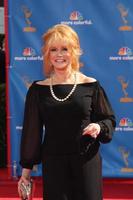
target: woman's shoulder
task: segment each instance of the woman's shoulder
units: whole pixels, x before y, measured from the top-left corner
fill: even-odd
[[[45,85],[43,86],[48,85],[50,85],[50,78],[47,78],[43,80],[34,81],[34,84],[39,85]]]
[[[98,81],[95,79],[95,78],[87,76],[81,73],[79,73],[79,78],[78,79],[80,80],[77,80],[81,83],[94,83]]]
[[[38,89],[42,87],[43,86],[49,86],[50,80],[49,79],[45,79],[43,80],[34,80],[30,85],[28,89],[28,93],[32,93],[30,94],[34,93],[37,93]]]
[[[86,77],[84,80],[84,82],[89,83],[94,83],[98,81],[94,78],[92,77],[91,77]]]

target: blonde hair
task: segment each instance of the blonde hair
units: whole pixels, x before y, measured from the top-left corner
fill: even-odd
[[[44,45],[42,48],[43,55],[44,61],[44,71],[46,76],[50,75],[53,71],[53,68],[50,62],[49,61],[49,54],[50,48],[54,42],[55,44],[56,42],[57,41],[62,41],[66,43],[71,52],[72,59],[72,63],[71,65],[73,70],[78,71],[79,71],[80,64],[79,61],[80,56],[82,53],[81,48],[80,50],[80,45],[79,38],[77,34],[70,26],[61,24],[58,24],[49,29],[48,30],[43,36]]]

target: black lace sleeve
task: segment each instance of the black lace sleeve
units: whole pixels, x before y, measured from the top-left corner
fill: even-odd
[[[111,141],[114,129],[115,129],[116,123],[114,113],[110,103],[106,94],[104,90],[100,85],[98,82],[97,88],[94,95],[93,100],[93,113],[92,118],[94,122],[99,124],[101,128],[100,134],[99,134],[97,139],[101,142],[103,143],[107,143]]]
[[[25,105],[25,110],[24,114],[23,127],[21,140],[20,157],[20,163],[23,168],[27,168],[32,169],[32,168],[34,164],[38,164],[40,163],[41,155],[41,145],[42,141],[43,125],[40,114],[39,110],[38,95],[34,82],[31,87],[29,89],[27,93]]]

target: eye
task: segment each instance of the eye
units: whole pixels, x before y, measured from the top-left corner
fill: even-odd
[[[63,47],[62,50],[64,51],[68,51],[68,48],[67,47]]]
[[[50,49],[51,52],[53,52],[57,51],[57,49],[53,47],[53,48]]]

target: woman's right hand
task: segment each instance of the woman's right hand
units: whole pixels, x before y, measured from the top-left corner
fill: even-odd
[[[28,185],[30,181],[30,174],[31,170],[29,169],[25,169],[25,167],[22,171],[22,174],[18,182],[18,193],[20,197],[20,198],[25,199],[25,195],[22,190],[21,188],[21,184],[24,183],[26,185]]]

